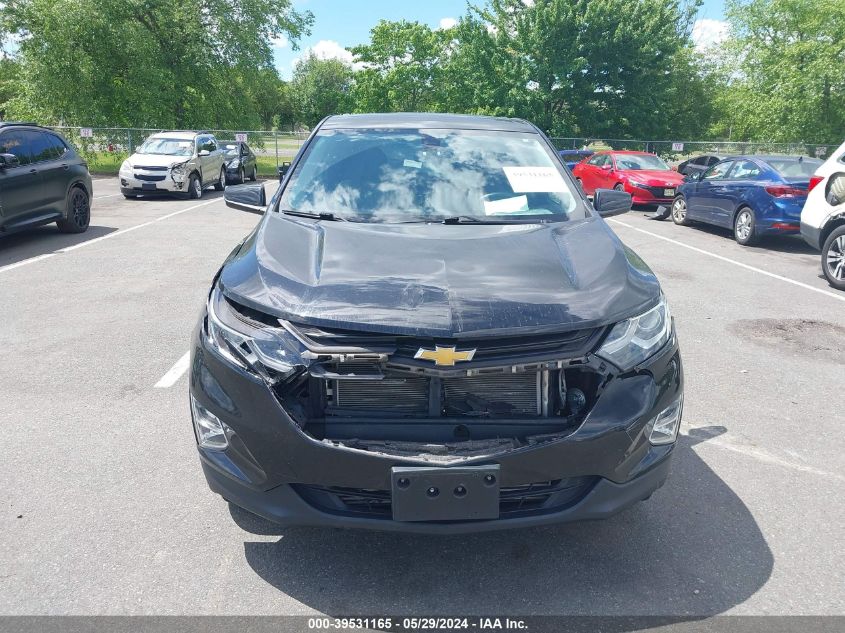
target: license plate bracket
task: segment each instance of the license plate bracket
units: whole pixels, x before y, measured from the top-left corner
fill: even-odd
[[[394,520],[403,522],[495,519],[499,517],[499,465],[445,468],[439,467],[392,467],[391,474],[392,508]]]
[[[156,185],[151,183],[142,183],[141,186],[142,190],[156,190]]]

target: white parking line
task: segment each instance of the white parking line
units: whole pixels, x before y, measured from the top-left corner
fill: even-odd
[[[124,194],[118,193],[116,194],[112,194],[100,196],[94,196],[93,199],[95,200],[99,199],[115,197],[123,195]]]
[[[223,198],[215,198],[215,199],[185,208],[144,223],[139,224],[104,235],[99,237],[57,250],[53,253],[44,254],[4,266],[0,267],[0,274],[29,264],[35,263],[59,253],[66,253],[133,231],[162,221],[192,210],[218,202],[223,201]]]
[[[608,221],[670,243],[699,253],[772,278],[836,299],[841,301],[845,301],[845,294],[838,294],[795,280],[761,269],[697,247],[639,228],[633,226],[615,219],[609,219]]]
[[[765,463],[796,471],[815,475],[826,478],[833,478],[838,480],[845,481],[845,476],[837,473],[816,468],[797,461],[786,459],[767,450],[759,447],[740,442],[728,433],[706,437],[706,432],[709,427],[697,427],[682,421],[680,434],[697,439],[702,437],[694,432],[700,429],[705,432],[705,436],[700,443],[696,444],[694,448],[701,446],[713,446],[725,450],[744,455]]]
[[[154,388],[170,388],[178,381],[188,368],[190,360],[190,352],[186,352],[154,386]]]

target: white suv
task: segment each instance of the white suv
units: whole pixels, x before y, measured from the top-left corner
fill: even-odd
[[[224,154],[214,136],[203,132],[162,132],[151,136],[122,164],[119,173],[121,192],[127,199],[143,195],[166,193],[180,193],[194,199],[200,198],[204,189],[213,185],[216,190],[221,191],[225,188],[226,176]]]
[[[822,270],[830,285],[840,290],[845,290],[845,142],[817,170],[810,181],[810,191],[801,214],[801,234],[810,245],[822,251]]]

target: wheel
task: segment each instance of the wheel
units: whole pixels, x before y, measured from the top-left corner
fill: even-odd
[[[616,183],[618,184],[614,185],[613,189],[617,191],[624,191],[624,185],[621,183]]]
[[[576,178],[576,182],[579,188],[583,191],[583,184],[581,179],[580,178]]]
[[[250,174],[249,180],[255,182],[257,179],[257,166],[254,165],[252,169],[251,176]]]
[[[681,195],[675,198],[672,204],[671,211],[672,220],[676,224],[682,226],[689,226],[690,222],[687,218],[687,205],[684,197]]]
[[[201,183],[197,174],[193,172],[190,176],[188,186],[188,194],[190,199],[198,199],[202,197],[203,189]]]
[[[738,244],[745,246],[750,246],[755,244],[759,241],[759,237],[755,232],[755,220],[753,211],[747,207],[743,207],[737,214],[734,220],[734,237]]]
[[[226,184],[226,176],[225,167],[221,167],[218,179],[217,180],[214,185],[214,189],[217,191],[224,191]]]
[[[246,179],[245,178],[245,174],[244,169],[242,166],[239,171],[239,183],[244,183]]]
[[[833,231],[825,241],[822,250],[822,267],[824,274],[830,285],[839,290],[845,291],[845,226],[840,226]]]
[[[64,233],[81,233],[87,230],[90,222],[90,202],[89,197],[86,191],[79,187],[74,187],[68,195],[66,218],[60,219],[57,223],[59,230]]]

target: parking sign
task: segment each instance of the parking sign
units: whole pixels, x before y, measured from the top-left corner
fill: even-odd
[[[93,132],[92,128],[80,128],[80,137],[85,138],[89,138],[93,136]]]
[[[235,140],[238,142],[246,142],[247,140],[247,133],[236,133],[235,136]]]
[[[673,142],[672,145],[672,151],[679,152],[684,150],[684,143],[680,142]]]

